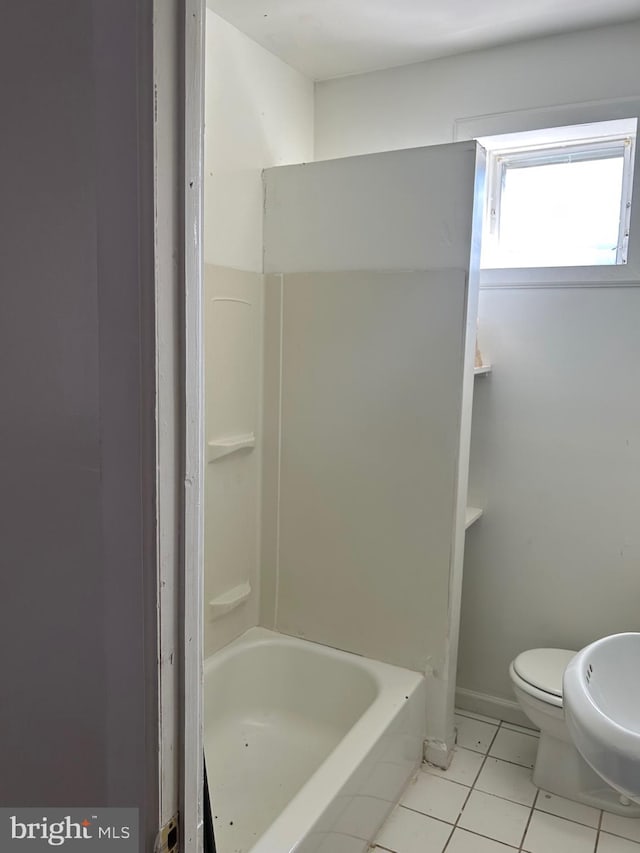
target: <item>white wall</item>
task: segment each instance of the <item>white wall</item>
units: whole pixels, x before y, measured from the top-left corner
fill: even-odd
[[[264,167],[313,160],[313,83],[212,12],[207,9],[206,24],[205,154],[205,228],[204,241],[205,263],[262,273],[262,193],[261,172]]]
[[[207,465],[205,480],[205,656],[258,622],[260,588],[259,567],[260,527],[262,339],[263,312],[262,239],[263,198],[261,173],[264,167],[313,159],[313,83],[208,10],[206,24],[205,128],[205,400],[206,404],[205,437],[207,441],[250,432],[256,433],[256,447]],[[248,581],[253,589],[247,603],[211,622],[209,601]]]
[[[426,62],[384,71],[327,81],[316,85],[316,158],[320,159],[453,141],[455,119],[498,113],[636,95],[640,90],[640,26],[639,22],[548,38]]]
[[[640,356],[637,329],[629,317],[638,317],[640,290],[636,287],[480,290],[480,345],[495,365],[493,376],[476,380],[469,500],[485,508],[485,516],[467,533],[459,673],[460,687],[508,700],[513,698],[507,674],[508,661],[521,650],[535,646],[556,645],[577,648],[600,635],[617,630],[640,629],[640,538],[637,533],[637,508],[640,504],[640,461],[636,436],[640,415],[635,394]],[[523,111],[557,107],[557,124],[574,113],[561,105],[637,97],[640,90],[640,22],[567,35],[318,84],[316,91],[316,155],[323,158],[452,141],[456,120],[515,111],[514,122],[522,123]]]

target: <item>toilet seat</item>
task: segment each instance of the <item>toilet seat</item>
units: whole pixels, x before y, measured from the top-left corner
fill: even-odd
[[[556,707],[562,707],[562,680],[566,666],[577,652],[571,650],[542,648],[529,650],[517,656],[511,665],[512,677],[521,689],[538,699]]]

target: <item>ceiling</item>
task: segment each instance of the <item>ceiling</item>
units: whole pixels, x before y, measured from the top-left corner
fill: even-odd
[[[207,0],[208,7],[277,56],[312,79],[317,80],[391,67],[530,38],[640,18],[640,0],[335,0]]]

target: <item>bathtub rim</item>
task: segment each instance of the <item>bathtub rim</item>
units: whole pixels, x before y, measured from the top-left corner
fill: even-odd
[[[276,850],[291,853],[309,836],[324,814],[364,762],[404,708],[415,703],[421,711],[420,731],[416,735],[423,743],[426,729],[426,680],[423,674],[340,650],[304,639],[294,637],[261,627],[252,627],[204,661],[204,676],[205,684],[216,668],[246,650],[257,646],[296,647],[310,654],[317,654],[339,661],[347,660],[368,672],[376,682],[377,694],[370,704],[257,840],[249,853],[272,853]],[[414,763],[416,770],[422,758],[422,745]],[[406,776],[408,782],[413,771]],[[361,839],[364,843],[373,839]]]

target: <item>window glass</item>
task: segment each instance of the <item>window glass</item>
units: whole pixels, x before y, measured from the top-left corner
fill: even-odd
[[[550,266],[615,264],[618,243],[623,166],[623,156],[606,159],[505,168],[501,205],[499,244],[502,266]]]

